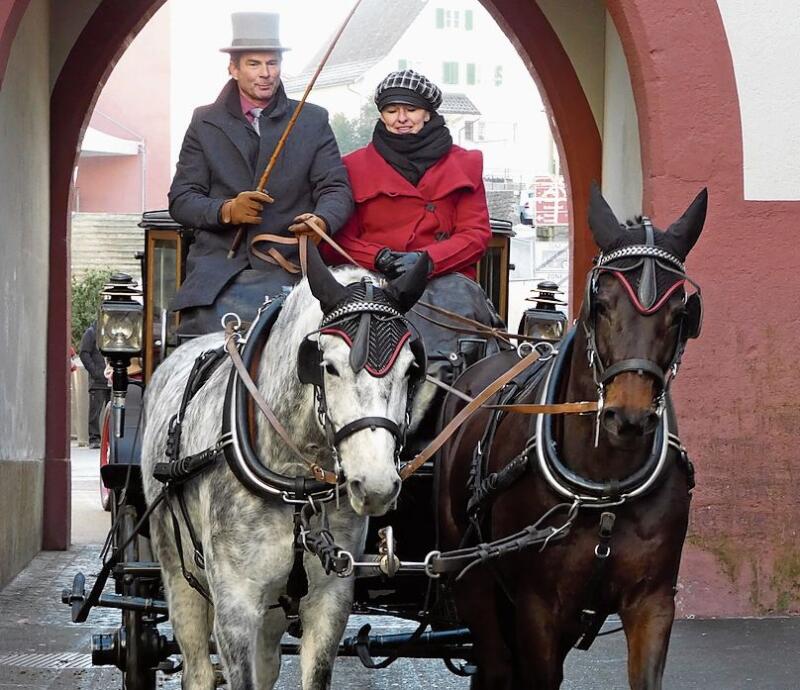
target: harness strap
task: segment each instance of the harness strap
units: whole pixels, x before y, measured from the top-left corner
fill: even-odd
[[[228,332],[225,343],[225,348],[230,357],[236,372],[257,405],[275,431],[296,457],[307,466],[316,480],[334,485],[338,483],[336,474],[325,469],[307,459],[294,443],[285,428],[277,418],[255,384],[242,360],[235,340],[232,336],[232,332]]]
[[[363,429],[370,429],[374,431],[377,428],[384,428],[398,440],[402,439],[402,432],[399,426],[390,419],[381,417],[363,417],[346,424],[333,434],[333,440],[335,446],[349,436]]]
[[[192,572],[187,569],[185,562],[183,551],[180,524],[169,497],[168,489],[164,489],[165,499],[171,517],[175,539],[176,547],[179,557],[182,573],[188,584],[200,594],[209,603],[213,605],[213,602],[208,592],[196,578]],[[185,518],[188,525],[188,517]]]
[[[647,374],[655,378],[664,388],[666,376],[663,369],[650,360],[639,358],[632,358],[618,361],[603,370],[599,383],[605,384],[616,376],[624,372],[639,372]]]
[[[599,599],[603,583],[607,570],[611,549],[609,544],[616,518],[615,514],[611,512],[603,512],[600,518],[598,543],[595,547],[593,569],[586,591],[585,603],[580,615],[581,634],[574,647],[581,650],[588,650],[596,638],[607,616],[600,613]]]

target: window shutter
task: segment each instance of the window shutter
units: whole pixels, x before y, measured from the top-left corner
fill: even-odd
[[[444,29],[444,8],[436,8],[436,29]]]

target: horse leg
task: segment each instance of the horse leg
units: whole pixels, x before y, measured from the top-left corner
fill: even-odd
[[[214,632],[220,657],[223,663],[226,679],[230,690],[268,690],[273,686],[266,684],[256,684],[256,661],[261,650],[259,642],[263,640],[261,607],[257,597],[252,599],[228,590],[222,596],[214,592],[215,610]]]
[[[161,562],[163,579],[173,631],[181,650],[183,666],[182,690],[215,690],[215,675],[209,655],[209,638],[211,630],[211,607],[205,599],[187,583],[181,571],[177,553],[172,549],[160,549],[164,536],[157,522],[154,518],[151,525],[153,544]]]
[[[569,648],[561,644],[559,632],[563,625],[559,612],[553,605],[546,602],[532,592],[521,591],[518,596],[516,613],[517,659],[518,672],[520,676],[514,684],[515,690],[555,690],[560,687],[563,680],[563,663]]]
[[[628,672],[630,687],[634,690],[661,690],[662,680],[675,608],[672,590],[658,591],[636,601],[620,610],[620,615],[628,643]]]
[[[272,688],[277,681],[281,666],[281,653],[280,644],[282,636],[287,626],[285,615],[282,609],[273,609],[267,611],[260,629],[258,643],[258,654],[256,660],[256,684],[258,688]]]
[[[470,684],[471,690],[513,690],[513,665],[510,651],[505,642],[498,613],[498,593],[493,576],[485,569],[468,574],[460,581],[454,590],[456,605],[459,614],[471,631],[477,671]]]
[[[309,582],[309,594],[302,600],[300,615],[303,630],[300,657],[303,690],[326,690],[331,687],[332,670],[342,635],[352,607],[353,595],[353,578],[339,578],[334,575],[322,576],[328,579],[322,582]]]

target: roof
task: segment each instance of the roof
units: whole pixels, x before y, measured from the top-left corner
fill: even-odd
[[[481,113],[472,101],[463,93],[445,93],[443,95],[443,101],[438,110],[439,113],[444,114],[481,115]]]
[[[383,0],[362,0],[361,4],[341,36],[317,82],[317,86],[331,86],[354,83],[368,70],[388,54],[412,24],[426,4],[426,0],[406,0],[402,3],[387,3]],[[299,75],[284,80],[285,89],[291,93],[303,90],[315,72],[336,32],[329,38]]]
[[[136,141],[114,136],[91,127],[87,127],[84,137],[81,143],[81,156],[85,157],[108,156],[134,156],[138,155],[141,142]]]

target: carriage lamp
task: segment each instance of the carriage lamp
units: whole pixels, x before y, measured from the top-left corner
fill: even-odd
[[[136,298],[141,298],[142,292],[130,276],[123,273],[116,273],[111,276],[101,292],[103,300],[100,305],[97,322],[97,346],[103,356],[107,358],[113,370],[112,383],[112,399],[111,403],[113,428],[115,438],[121,438],[124,433],[124,413],[128,382],[127,370],[132,357],[141,354],[143,338],[143,305]]]
[[[526,310],[523,314],[518,330],[520,334],[531,337],[537,341],[558,342],[563,338],[566,329],[567,315],[558,308],[566,306],[566,302],[557,296],[563,294],[556,283],[548,281],[541,281],[526,300],[535,302],[535,307]]]

